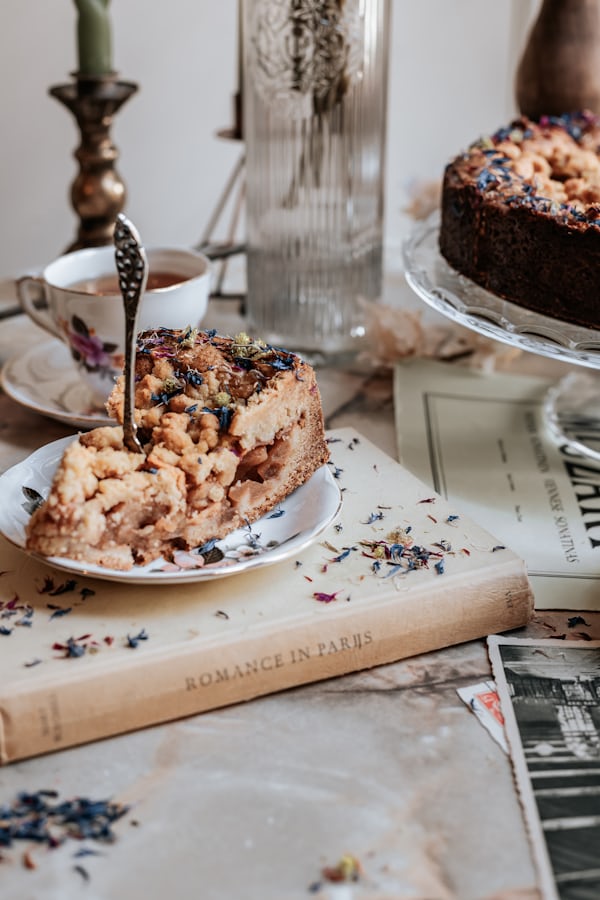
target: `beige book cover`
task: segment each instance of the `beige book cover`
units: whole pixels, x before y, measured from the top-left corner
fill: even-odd
[[[369,667],[523,625],[532,615],[532,594],[522,559],[353,429],[330,432],[331,466],[344,498],[339,516],[309,548],[276,564],[209,581],[158,587],[76,577],[33,559],[0,538],[0,759],[3,763],[215,708],[305,683]]]
[[[439,362],[419,361],[398,364],[395,374],[395,408],[399,454],[405,467],[509,545],[526,561],[538,609],[600,610],[600,461],[576,453],[571,446],[552,437],[545,420],[544,403],[549,389],[556,383],[548,378],[511,374],[478,372]]]

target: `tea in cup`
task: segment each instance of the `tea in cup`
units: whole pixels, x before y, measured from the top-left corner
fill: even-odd
[[[82,378],[90,390],[94,404],[103,406],[116,378],[123,371],[125,348],[125,316],[115,262],[115,249],[109,246],[80,250],[64,255],[47,265],[40,276],[23,276],[17,280],[17,292],[21,306],[34,322],[66,344]],[[138,327],[140,331],[160,328],[179,329],[198,326],[207,310],[211,275],[209,259],[194,250],[171,248],[148,248],[146,252],[148,263],[148,281],[140,306]],[[39,300],[45,300],[46,308],[39,308]]]

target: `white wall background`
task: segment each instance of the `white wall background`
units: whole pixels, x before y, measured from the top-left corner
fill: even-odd
[[[136,81],[141,89],[117,114],[112,136],[121,156],[117,166],[129,190],[126,212],[138,226],[145,244],[196,244],[239,154],[240,145],[216,137],[217,130],[233,124],[232,100],[236,87],[236,40],[237,0],[111,0],[115,68],[124,80]],[[393,254],[407,225],[403,211],[415,182],[440,178],[445,162],[479,135],[493,130],[514,115],[513,81],[515,68],[539,0],[392,0],[392,20],[386,194],[386,244]],[[73,155],[78,135],[69,112],[46,93],[51,85],[65,82],[76,67],[76,9],[72,0],[2,0],[0,15],[0,279],[52,260],[74,237],[77,223],[67,195],[77,170]]]

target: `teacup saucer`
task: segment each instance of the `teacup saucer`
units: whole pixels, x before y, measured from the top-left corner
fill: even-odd
[[[102,410],[94,406],[90,391],[80,379],[70,357],[68,348],[59,340],[54,339],[30,346],[28,350],[7,361],[3,367],[0,376],[2,387],[7,395],[26,408],[77,428],[88,429],[99,425],[114,424],[113,420]]]

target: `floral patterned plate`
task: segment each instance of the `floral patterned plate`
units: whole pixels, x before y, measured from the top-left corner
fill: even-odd
[[[88,388],[78,375],[67,346],[57,339],[52,339],[42,343],[32,345],[26,350],[5,363],[1,373],[1,383],[6,394],[24,407],[79,429],[89,429],[99,425],[114,424],[104,411],[95,407]]]
[[[201,581],[238,573],[279,562],[299,553],[313,542],[335,519],[341,507],[341,493],[330,467],[325,465],[274,510],[250,526],[236,530],[224,539],[187,552],[177,552],[172,563],[161,559],[125,572],[63,558],[34,556],[61,570],[113,581],[159,585]],[[25,527],[38,500],[47,496],[54,473],[65,448],[75,438],[67,437],[44,446],[0,476],[0,534],[20,549],[25,550]]]

